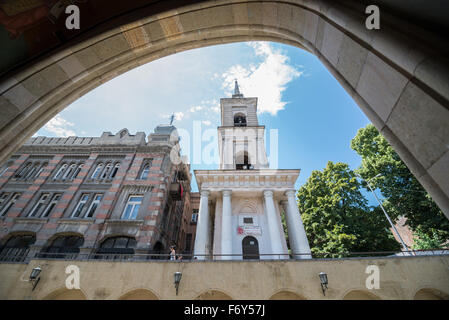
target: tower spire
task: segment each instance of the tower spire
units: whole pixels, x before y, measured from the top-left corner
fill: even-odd
[[[232,98],[243,98],[243,94],[240,93],[238,84],[237,79],[235,79],[235,83],[234,94],[233,93]]]

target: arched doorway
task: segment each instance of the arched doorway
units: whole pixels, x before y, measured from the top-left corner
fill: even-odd
[[[121,300],[159,300],[159,299],[154,293],[149,290],[145,289],[137,289],[129,292],[123,295],[118,299]]]
[[[0,261],[20,262],[24,260],[28,254],[30,245],[34,244],[36,237],[34,233],[32,234],[18,234],[11,237],[7,240],[4,246],[0,246]]]
[[[351,291],[344,296],[343,300],[379,300],[381,299],[377,296],[369,292],[360,290],[354,290],[352,291]]]
[[[246,236],[242,241],[242,249],[243,259],[256,259],[256,260],[260,259],[258,242],[256,238],[252,236]]]
[[[449,295],[436,289],[430,288],[423,288],[425,289],[421,289],[417,292],[416,293],[414,297],[414,300],[449,300]]]
[[[306,298],[293,292],[284,290],[276,293],[269,298],[271,300],[306,300]]]
[[[232,300],[232,298],[228,295],[220,291],[216,290],[210,290],[208,291],[203,293],[197,296],[194,300]]]
[[[86,296],[85,296],[81,290],[77,289],[69,289],[63,288],[54,291],[42,299],[45,300],[87,300]]]

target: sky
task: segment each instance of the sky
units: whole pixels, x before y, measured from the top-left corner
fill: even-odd
[[[116,133],[125,127],[133,134],[140,132],[151,133],[157,125],[170,123],[170,116],[174,113],[174,125],[184,134],[181,141],[182,153],[189,157],[192,171],[196,169],[218,169],[218,160],[216,152],[207,153],[207,146],[216,146],[216,129],[220,124],[220,114],[219,99],[231,96],[234,86],[234,79],[238,80],[241,92],[246,97],[258,97],[258,110],[259,124],[266,127],[267,138],[266,145],[268,155],[270,151],[270,130],[277,130],[278,140],[278,169],[302,169],[295,188],[304,184],[313,170],[322,170],[328,161],[345,162],[354,170],[360,165],[361,159],[350,147],[350,142],[360,128],[364,127],[370,122],[345,90],[317,58],[308,52],[292,46],[269,42],[242,42],[208,47],[186,51],[162,58],[127,72],[94,89],[70,105],[38,131],[36,135],[51,136],[99,136],[104,132]],[[202,136],[198,138],[203,149],[210,157],[202,156],[200,161],[193,154],[193,126],[201,127]],[[193,180],[192,191],[197,191],[197,185]],[[370,205],[373,199],[368,195]]]

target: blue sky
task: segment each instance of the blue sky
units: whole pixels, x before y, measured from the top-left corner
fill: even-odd
[[[194,121],[204,130],[215,133],[219,122],[219,98],[231,96],[234,78],[238,79],[241,91],[247,97],[258,97],[259,123],[266,126],[266,131],[278,129],[278,165],[280,169],[301,168],[301,173],[296,185],[297,188],[306,182],[312,170],[323,170],[328,160],[348,163],[353,170],[360,165],[361,159],[350,147],[350,142],[359,128],[366,126],[370,122],[349,95],[316,57],[305,51],[291,46],[268,42],[251,42],[215,46],[187,51],[163,58],[130,71],[102,85],[74,102],[38,131],[37,135],[52,136],[98,136],[105,131],[115,132],[127,127],[131,134],[142,131],[149,135],[159,123],[168,123],[171,114],[175,114],[174,125],[191,133]],[[216,169],[218,165],[202,163],[192,165],[192,169]],[[185,138],[181,146],[184,152],[188,151]],[[202,147],[215,141],[209,136],[210,140],[202,142]],[[271,144],[267,141],[267,153]],[[197,190],[196,182],[191,189]],[[192,161],[192,150],[189,156]]]

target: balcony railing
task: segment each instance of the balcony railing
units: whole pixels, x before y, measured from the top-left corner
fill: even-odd
[[[310,253],[291,253],[287,254],[283,253],[253,254],[212,254],[200,255],[191,253],[177,254],[175,260],[170,260],[170,253],[130,253],[123,251],[123,253],[112,252],[72,253],[60,253],[40,252],[29,258],[55,260],[61,259],[68,260],[116,261],[128,261],[155,262],[163,260],[175,262],[188,261],[222,261],[224,260],[237,261],[284,260],[285,261],[297,260],[310,257]],[[445,255],[449,254],[449,249],[431,249],[432,250],[396,251],[360,252],[348,252],[336,258],[335,253],[312,254],[312,259],[331,259],[352,258],[366,258],[396,256],[409,257],[427,255]],[[17,262],[24,262],[26,255],[13,253],[9,254],[1,252],[0,261]]]

